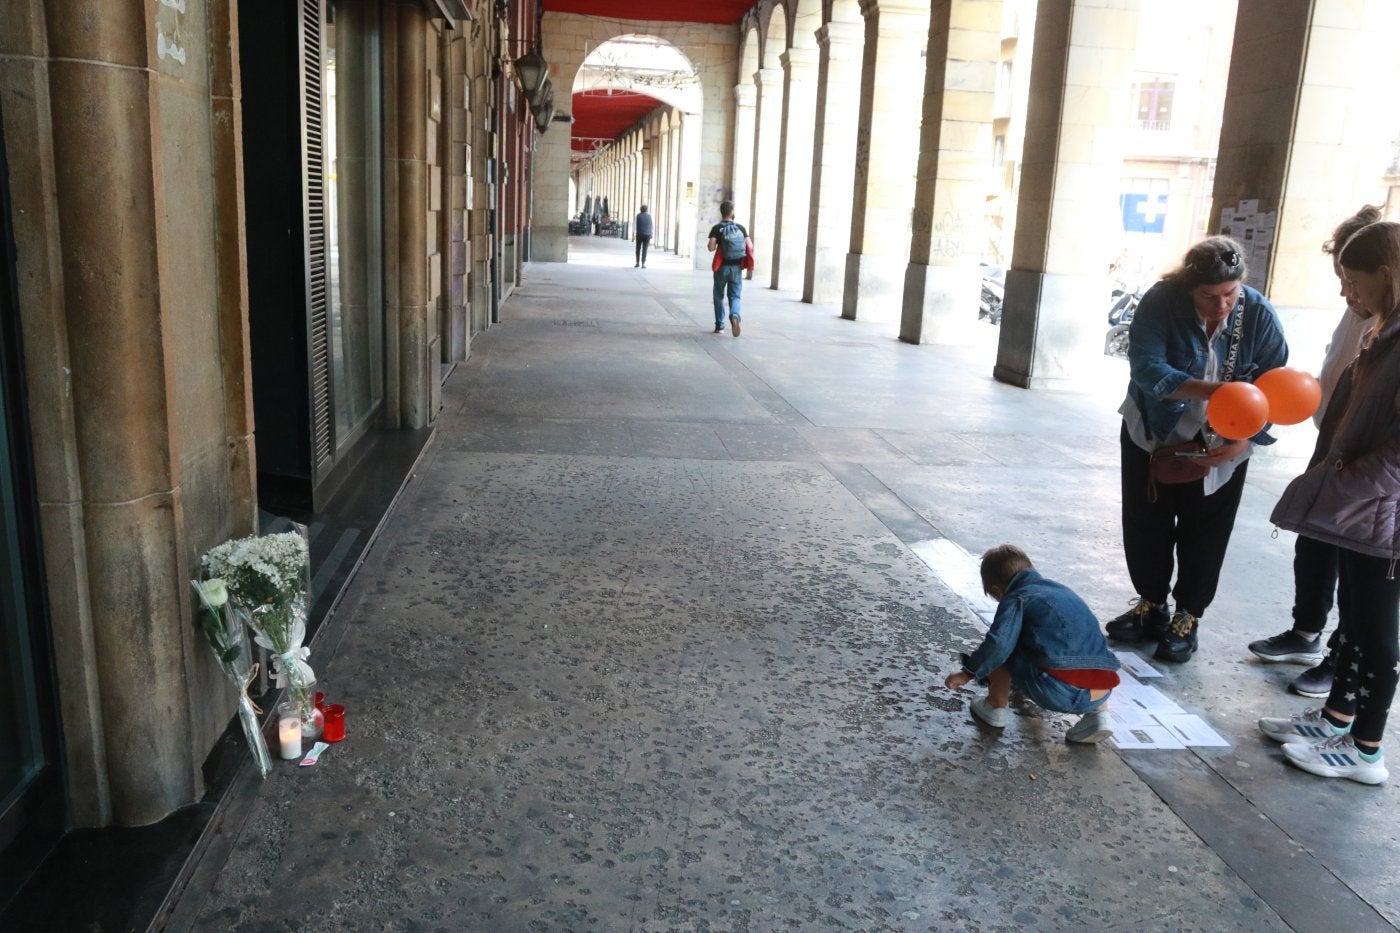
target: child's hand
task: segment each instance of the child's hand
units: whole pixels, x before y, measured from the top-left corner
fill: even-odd
[[[972,681],[973,676],[965,671],[959,671],[948,676],[945,680],[945,687],[952,689],[959,689]]]

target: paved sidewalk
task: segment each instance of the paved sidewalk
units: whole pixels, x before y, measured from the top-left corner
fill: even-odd
[[[978,727],[941,680],[982,631],[963,578],[970,555],[1005,540],[1022,544],[1044,572],[1073,586],[1107,619],[1131,598],[1119,549],[1117,428],[1126,364],[1106,358],[1081,391],[1024,391],[993,382],[994,328],[973,348],[908,347],[873,326],[747,283],[742,338],[710,334],[709,275],[660,252],[635,271],[627,242],[573,238],[573,263],[536,266],[448,383],[437,438],[311,659],[346,712],[349,737],[309,769],[280,763],[267,783],[245,785],[246,821],[210,853],[176,912],[180,928],[204,930],[747,930],[1387,930],[1399,917],[1396,790],[1322,781],[1287,767],[1251,723],[1306,706],[1281,691],[1300,666],[1257,664],[1244,643],[1286,628],[1291,600],[1291,535],[1272,536],[1267,513],[1312,446],[1311,427],[1298,427],[1253,464],[1219,598],[1204,621],[1201,652],[1190,664],[1165,669],[1160,688],[1227,737],[1232,747],[1143,753],[1063,744],[1068,718],[1023,707],[1002,734]]]

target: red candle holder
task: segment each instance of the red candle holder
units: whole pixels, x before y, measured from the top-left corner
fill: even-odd
[[[315,700],[314,705],[316,709],[321,710],[324,714],[325,708],[325,696],[324,692],[319,690],[315,692]]]
[[[345,739],[345,715],[344,706],[340,704],[332,704],[326,706],[324,710],[324,727],[323,738],[325,742],[336,743]]]

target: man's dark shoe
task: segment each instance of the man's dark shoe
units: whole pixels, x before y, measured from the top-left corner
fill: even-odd
[[[1155,604],[1139,596],[1128,611],[1108,622],[1105,627],[1108,638],[1116,641],[1128,643],[1157,642],[1165,635],[1170,619],[1169,612],[1164,604]]]
[[[1159,660],[1177,663],[1188,661],[1198,649],[1198,628],[1199,620],[1184,610],[1178,610],[1172,617],[1166,633],[1159,643],[1153,657]]]
[[[716,323],[714,327],[713,333],[723,333],[723,328],[722,324]]]
[[[1290,683],[1289,690],[1298,695],[1313,698],[1325,698],[1329,696],[1332,688],[1335,670],[1335,655],[1329,653],[1320,663],[1301,674]]]
[[[729,320],[730,322],[732,335],[736,338],[740,336],[741,328],[740,318],[730,314]]]
[[[1310,639],[1290,629],[1275,636],[1252,642],[1248,645],[1248,650],[1262,660],[1268,662],[1294,662],[1312,664],[1319,663],[1327,651],[1326,643],[1319,635],[1315,635]]]

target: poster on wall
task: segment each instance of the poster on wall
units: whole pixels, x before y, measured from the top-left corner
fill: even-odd
[[[1277,229],[1277,211],[1260,212],[1258,199],[1244,199],[1234,209],[1226,208],[1222,213],[1218,234],[1230,237],[1241,244],[1248,271],[1246,283],[1262,291],[1266,280],[1271,252]]]

